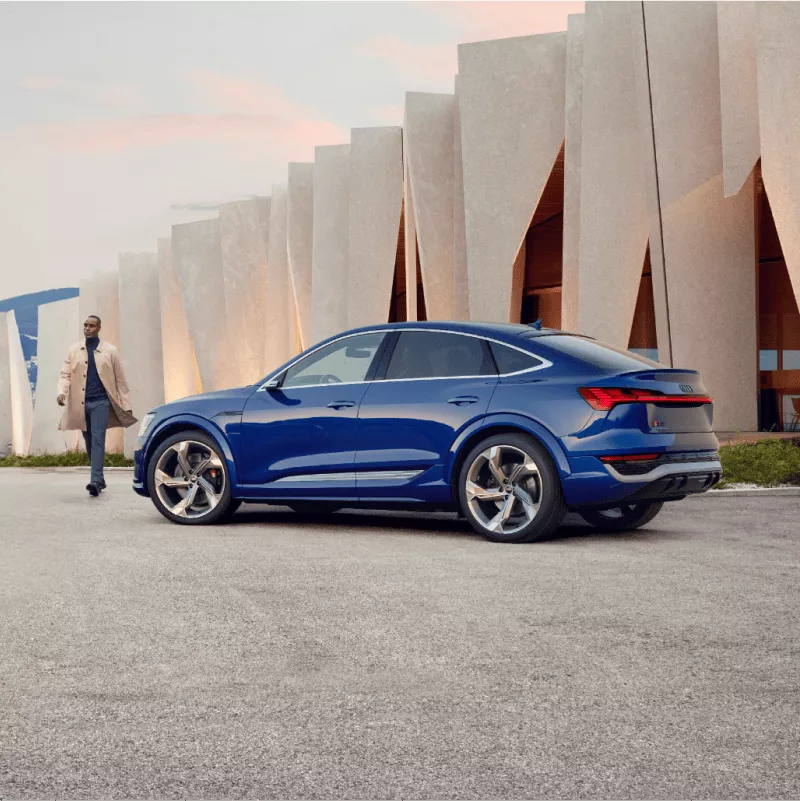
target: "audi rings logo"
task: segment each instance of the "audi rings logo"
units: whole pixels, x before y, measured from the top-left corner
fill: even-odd
[[[685,393],[689,394],[693,392],[693,388],[691,385],[685,384],[680,384],[680,389]]]

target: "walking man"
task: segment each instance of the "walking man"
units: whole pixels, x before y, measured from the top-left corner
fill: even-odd
[[[90,483],[86,487],[91,496],[97,496],[106,486],[103,473],[107,427],[128,427],[137,422],[130,409],[129,391],[118,352],[114,346],[100,339],[101,319],[95,315],[89,315],[83,324],[85,340],[71,346],[62,366],[57,401],[60,406],[66,406],[58,430],[82,430],[91,465]]]

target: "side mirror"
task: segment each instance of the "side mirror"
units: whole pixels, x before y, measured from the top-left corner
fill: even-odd
[[[262,385],[260,389],[268,391],[272,391],[276,390],[280,388],[281,381],[281,377],[276,377],[267,382]]]

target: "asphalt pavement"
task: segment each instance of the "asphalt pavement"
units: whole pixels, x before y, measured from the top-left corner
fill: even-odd
[[[278,508],[245,506],[229,525],[197,528],[172,525],[130,490],[130,473],[107,474],[109,490],[94,500],[85,492],[86,472],[1,469],[0,491],[0,798],[800,798],[800,498],[698,498],[668,505],[645,530],[608,536],[571,521],[548,543],[514,546],[487,543],[454,517],[345,512],[312,520]]]

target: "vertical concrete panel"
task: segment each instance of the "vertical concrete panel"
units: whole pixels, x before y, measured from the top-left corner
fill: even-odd
[[[562,275],[562,330],[575,331],[578,327],[578,281],[580,225],[581,147],[582,135],[583,75],[584,15],[570,15],[568,19],[565,119],[564,196]]]
[[[312,303],[312,344],[347,329],[348,311],[347,288],[350,165],[350,145],[319,146],[315,150],[313,223]]]
[[[760,155],[760,144],[758,110],[757,39],[756,3],[752,0],[742,0],[735,2],[723,1],[717,3],[720,90],[724,189],[726,198],[737,194],[752,170]]]
[[[405,129],[404,132],[404,191],[403,197],[404,209],[404,260],[406,295],[406,321],[417,321],[417,284],[416,280],[417,266],[417,237],[414,206],[409,175],[408,148]]]
[[[0,312],[0,456],[6,456],[13,452],[13,426],[11,380],[10,359],[11,353],[9,343],[9,327],[7,318],[8,312]]]
[[[230,341],[235,344],[230,353],[233,371],[232,379],[235,385],[247,385],[263,377],[267,284],[267,253],[269,234],[270,198],[257,198],[223,205],[220,210],[220,237],[226,313]]]
[[[121,253],[119,258],[120,316],[120,351],[130,390],[130,397],[133,414],[140,420],[151,409],[164,403],[164,385],[158,255],[145,253]],[[134,425],[124,430],[124,452],[127,458],[132,458],[138,427]]]
[[[285,187],[273,187],[271,206],[268,263],[265,361],[264,370],[265,374],[278,367],[287,360],[292,348],[289,337],[290,323],[290,286],[287,245],[287,192]]]
[[[393,283],[402,205],[403,179],[402,130],[399,126],[380,128],[360,128],[351,130],[350,163],[348,257],[348,327],[385,323],[388,318]]]
[[[36,386],[36,401],[34,407],[30,447],[29,452],[33,455],[48,453],[60,453],[77,448],[80,433],[73,431],[59,431],[58,426],[64,409],[56,404],[57,390],[61,368],[67,349],[76,339],[76,333],[79,329],[79,301],[77,297],[65,300],[41,305],[38,310],[37,377]]]
[[[735,197],[724,198],[718,46],[717,13],[714,3],[646,3],[644,7],[656,160],[663,233],[666,280],[674,366],[700,369],[706,386],[715,398],[715,429],[720,430],[755,430],[757,423],[757,346],[756,327],[754,197],[751,177]]]
[[[800,4],[791,2],[767,2],[758,4],[758,82],[762,164],[762,175],[796,299],[800,305],[800,43]]]
[[[312,330],[312,272],[314,193],[314,165],[310,163],[290,163],[288,167],[287,232],[288,261],[291,286],[297,313],[297,325],[299,329],[301,345],[304,349],[311,344]]]
[[[120,344],[119,317],[119,282],[118,271],[110,271],[96,272],[89,278],[81,281],[79,285],[79,326],[64,348],[64,356],[69,346],[83,337],[82,322],[91,314],[99,316],[102,324],[100,336],[104,340],[118,348]],[[111,429],[107,433],[105,450],[109,453],[123,453],[123,431],[119,429]],[[82,437],[79,437],[78,447],[84,449]]]
[[[21,456],[27,456],[30,442],[33,408],[31,388],[23,353],[15,312],[13,310],[5,313],[8,342],[8,358],[11,405],[12,431],[12,449],[15,454]]]
[[[184,308],[197,362],[200,379],[204,391],[214,391],[234,386],[235,382],[230,366],[229,342],[227,331],[224,282],[222,268],[219,218],[172,226],[172,246],[173,260],[179,280]]]
[[[469,320],[469,294],[466,237],[466,226],[464,202],[463,161],[461,141],[460,98],[459,76],[455,75],[454,130],[454,198],[453,204],[454,216],[453,233],[454,301],[453,316],[455,320]]]
[[[470,304],[471,319],[505,321],[510,320],[514,263],[564,138],[566,69],[566,33],[556,33],[460,45],[458,49],[460,106]]]
[[[420,268],[424,290],[427,316],[428,320],[448,320],[453,318],[454,299],[453,237],[454,233],[454,95],[407,92],[406,96],[404,132],[409,183],[419,251]]]
[[[628,345],[648,239],[648,220],[637,99],[632,31],[633,16],[641,6],[633,3],[599,2],[587,5],[584,32],[582,136],[580,163],[580,198],[578,274],[578,330],[623,348]]]
[[[164,370],[164,389],[165,401],[168,402],[202,392],[194,351],[181,295],[180,286],[172,255],[172,244],[170,238],[158,239],[159,292],[161,317],[162,350]]]
[[[649,67],[645,32],[643,3],[635,3],[631,26],[641,151],[648,219],[651,275],[659,362],[672,367],[672,341],[668,308],[663,242],[663,234],[654,138]]]

